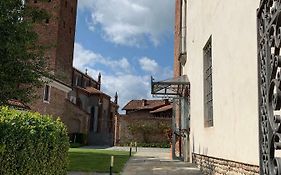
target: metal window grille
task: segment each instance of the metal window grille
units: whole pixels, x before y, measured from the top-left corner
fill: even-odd
[[[204,57],[204,117],[205,127],[209,127],[213,126],[213,97],[212,78],[212,39],[210,36],[210,38],[203,49]]]

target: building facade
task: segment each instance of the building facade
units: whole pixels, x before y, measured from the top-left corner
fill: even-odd
[[[186,53],[186,59],[178,59],[179,57],[175,54],[175,73],[181,68],[181,74],[188,76],[190,83],[189,111],[190,117],[190,131],[189,135],[190,143],[188,146],[190,153],[190,160],[196,163],[208,174],[259,174],[259,126],[258,90],[257,39],[257,27],[256,12],[260,2],[259,0],[249,0],[241,2],[234,0],[230,0],[226,1],[222,0],[176,0],[176,6],[181,3],[181,14],[176,9],[176,16],[181,22],[176,21],[176,25],[181,24],[181,33],[186,33],[178,42]],[[180,64],[176,61],[179,60]]]
[[[31,110],[50,115],[54,117],[60,117],[67,127],[70,135],[83,134],[87,136],[85,142],[92,145],[113,145],[114,139],[114,118],[118,113],[117,96],[116,103],[112,102],[110,96],[100,91],[101,85],[101,75],[99,75],[97,81],[90,77],[87,73],[83,73],[73,67],[73,55],[75,34],[77,7],[77,0],[29,0],[26,4],[46,11],[50,15],[40,23],[36,24],[35,30],[39,36],[39,43],[48,48],[45,54],[48,69],[53,76],[53,79],[43,78],[46,82],[45,86],[38,89],[37,93],[38,99],[29,105]]]
[[[68,98],[68,93],[70,93],[72,89],[72,69],[73,57],[74,43],[75,31],[77,8],[77,0],[70,1],[68,0],[52,0],[48,1],[40,0],[27,0],[27,5],[35,7],[44,10],[48,13],[48,17],[33,27],[38,35],[38,42],[48,48],[45,52],[45,56],[48,70],[53,75],[54,79],[43,78],[47,82],[44,87],[38,89],[37,92],[38,99],[35,100],[30,106],[33,111],[37,111],[43,114],[50,114],[54,116],[60,116],[65,123],[67,122],[65,118],[65,111],[64,107]],[[88,119],[84,116],[84,122],[80,121],[85,124]],[[84,127],[79,127],[75,126],[75,128],[82,128]],[[74,121],[69,123],[75,123]]]
[[[126,104],[123,108],[126,112],[126,113],[117,118],[116,129],[118,131],[116,134],[116,144],[126,145],[132,142],[137,142],[140,144],[153,144],[164,145],[162,144],[170,145],[168,136],[169,128],[171,128],[172,122],[172,111],[173,105],[167,100],[149,100],[143,99],[141,100],[132,100]]]

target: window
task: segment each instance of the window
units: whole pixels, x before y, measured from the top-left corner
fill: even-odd
[[[66,24],[64,20],[63,23],[63,28],[65,28]]]
[[[49,19],[48,17],[45,21],[46,25],[47,24],[49,23]]]
[[[51,2],[53,0],[48,0],[48,2]]]
[[[65,8],[67,8],[67,0],[65,2]]]
[[[78,86],[79,81],[79,77],[77,76],[76,75],[75,81],[75,85]]]
[[[203,49],[204,59],[204,73],[203,71],[204,77],[204,123],[205,127],[212,127],[213,125],[213,96],[212,77],[212,38],[211,36]]]
[[[37,3],[37,0],[34,0],[34,3]]]
[[[44,96],[43,101],[45,102],[49,102],[50,100],[50,86],[49,85],[45,85],[44,90]]]

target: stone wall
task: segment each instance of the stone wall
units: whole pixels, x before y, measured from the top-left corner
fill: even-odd
[[[203,155],[196,154],[192,153],[192,159],[193,163],[197,164],[197,165],[201,170],[204,174],[209,175],[259,175],[259,166],[236,162],[228,160],[211,157]]]
[[[119,131],[117,139],[119,144],[126,144],[128,143],[137,141],[139,143],[169,143],[166,133],[160,132],[159,126],[162,125],[166,125],[170,127],[172,123],[171,118],[157,118],[143,117],[139,117],[133,118],[135,117],[121,115],[117,120],[119,125],[119,127],[117,127]],[[153,133],[145,132],[147,133],[141,133],[138,129],[138,131],[134,133],[133,134],[131,129],[128,129],[133,126],[131,125],[138,126],[142,126],[149,124],[149,126],[153,126]],[[156,131],[159,130],[159,132]]]

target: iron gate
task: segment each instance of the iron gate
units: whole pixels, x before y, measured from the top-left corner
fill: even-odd
[[[281,129],[280,125],[281,119],[280,113],[281,103],[281,55],[280,51],[281,39],[281,0],[261,0],[260,6],[257,12],[257,23],[258,57],[258,66],[259,88],[259,131],[260,153],[260,174],[269,175],[281,175],[281,158],[276,157],[276,153],[281,149]]]

